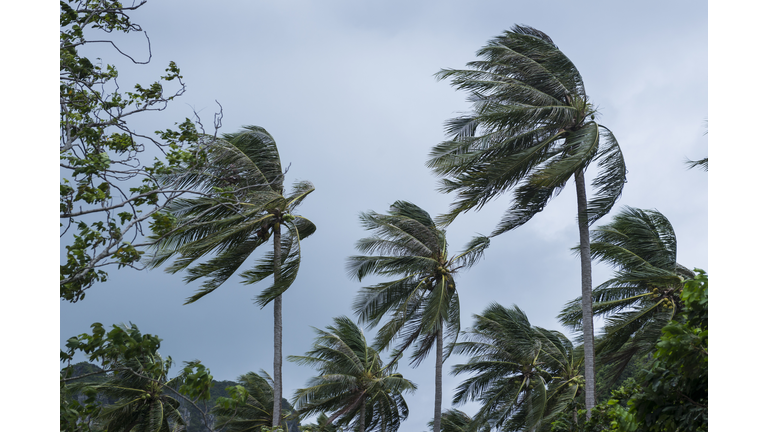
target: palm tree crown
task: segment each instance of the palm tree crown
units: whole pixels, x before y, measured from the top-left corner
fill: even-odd
[[[591,258],[608,263],[616,269],[612,277],[595,288],[593,310],[595,315],[605,317],[607,324],[603,335],[596,346],[598,354],[602,353],[609,364],[614,364],[613,376],[617,377],[635,355],[653,351],[662,329],[680,309],[682,303],[679,296],[685,279],[693,279],[694,273],[676,262],[677,243],[673,227],[665,216],[656,210],[642,210],[626,206],[610,223],[591,230]],[[580,330],[582,315],[580,297],[565,306],[559,317],[562,324]]]
[[[468,363],[454,366],[452,374],[469,373],[474,375],[461,383],[455,394],[454,403],[459,404],[474,400],[483,403],[472,424],[493,423],[497,429],[512,431],[547,431],[554,418],[572,402],[583,387],[584,378],[580,371],[583,363],[583,356],[562,333],[530,325],[524,312],[516,306],[508,309],[494,302],[480,315],[475,315],[475,324],[465,333],[466,341],[455,344],[457,352],[473,356]]]
[[[439,79],[450,79],[455,87],[469,92],[473,112],[446,122],[446,131],[453,138],[434,147],[428,165],[443,178],[442,192],[457,192],[458,199],[444,219],[450,222],[460,213],[473,208],[480,208],[494,197],[514,189],[514,201],[495,231],[496,235],[518,227],[544,208],[547,202],[563,188],[568,179],[584,169],[595,160],[599,161],[600,172],[593,182],[598,194],[588,205],[587,213],[590,224],[608,212],[621,194],[626,174],[622,153],[612,133],[594,120],[596,111],[588,99],[581,76],[573,64],[543,32],[530,27],[518,25],[490,42],[477,53],[481,60],[468,63],[469,70],[444,69],[437,74]]]
[[[86,388],[99,393],[103,397],[115,402],[101,409],[97,419],[105,428],[104,430],[130,432],[169,432],[173,430],[185,430],[186,424],[178,409],[180,404],[167,389],[178,386],[181,381],[177,378],[168,380],[168,374],[172,363],[170,357],[165,359],[157,353],[146,353],[136,356],[124,357],[114,362],[112,368],[118,370],[110,374],[106,382],[96,385],[85,383],[75,389]]]
[[[361,432],[368,430],[386,431],[397,430],[401,421],[408,417],[408,408],[402,394],[417,389],[414,384],[395,371],[394,364],[384,365],[377,350],[368,346],[363,331],[347,317],[338,317],[334,319],[335,326],[329,326],[324,330],[315,329],[318,335],[312,349],[303,356],[289,356],[289,360],[302,364],[314,366],[320,374],[310,380],[307,388],[299,389],[296,393],[293,402],[301,415],[308,415],[327,412],[334,413],[325,422],[330,423],[335,421],[337,425],[350,425]]]
[[[436,345],[435,399],[434,430],[440,430],[442,395],[442,359],[450,354],[449,350],[443,352],[443,335],[445,331],[454,343],[460,330],[460,316],[459,299],[454,276],[461,267],[470,267],[480,258],[490,242],[487,237],[478,237],[472,240],[464,252],[452,257],[448,255],[445,230],[438,228],[426,211],[409,202],[397,201],[391,207],[388,215],[384,215],[373,212],[363,213],[360,218],[365,228],[374,232],[374,236],[361,239],[357,244],[357,249],[365,253],[380,255],[350,256],[347,267],[350,275],[361,280],[366,276],[374,274],[397,279],[362,288],[355,301],[354,308],[361,321],[369,323],[369,328],[375,327],[385,315],[391,314],[392,318],[379,330],[374,345],[380,349],[388,347],[398,335],[402,339],[396,348],[395,359],[415,342],[416,348],[412,356],[412,363],[418,364],[427,356],[432,347]]]
[[[254,300],[262,307],[284,292],[296,278],[300,259],[300,240],[315,232],[315,225],[307,219],[294,213],[298,206],[314,189],[311,183],[304,181],[295,183],[290,195],[284,196],[284,175],[275,141],[265,129],[257,126],[246,126],[242,131],[232,134],[224,134],[222,139],[215,140],[206,149],[207,164],[204,169],[190,169],[173,176],[182,185],[207,193],[210,197],[177,200],[168,207],[176,223],[156,246],[156,252],[150,263],[156,268],[176,255],[176,259],[166,270],[172,274],[187,269],[186,283],[192,282],[200,278],[206,279],[199,291],[188,299],[186,303],[192,303],[215,290],[236,273],[255,250],[270,239],[280,226],[287,227],[287,235],[278,240],[280,269],[274,284],[261,292]],[[256,265],[240,273],[244,283],[255,283],[275,274],[275,252],[268,252]],[[192,264],[213,252],[213,257],[204,262]]]
[[[272,414],[274,399],[274,383],[272,379],[263,369],[259,374],[250,371],[238,378],[238,386],[226,388],[231,398],[219,398],[213,411],[216,416],[216,430],[223,429],[229,432],[261,431],[261,427],[270,427],[273,423]],[[290,413],[290,407],[286,407],[284,402],[280,423],[284,429],[288,431],[287,417]]]

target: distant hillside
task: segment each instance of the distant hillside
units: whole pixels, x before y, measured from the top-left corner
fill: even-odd
[[[225,388],[236,385],[239,383],[225,380],[223,381],[212,380],[211,399],[204,401],[198,401],[197,405],[206,415],[211,426],[215,423],[215,417],[211,412],[216,400],[220,397],[230,397]],[[180,401],[179,411],[187,424],[187,432],[208,432],[204,425],[203,418],[200,412],[192,406],[186,401],[176,396],[171,393],[171,396]],[[107,378],[100,367],[86,362],[81,362],[71,366],[73,370],[72,377],[83,376],[85,377],[71,382],[79,382],[92,383],[96,384],[104,382]],[[292,421],[288,423],[288,432],[299,432],[300,423],[296,421]],[[283,409],[289,409],[294,412],[293,408],[287,400],[283,397]],[[103,404],[110,404],[116,402],[102,397],[96,399]],[[81,402],[84,402],[85,396],[81,394],[75,394],[71,396]]]

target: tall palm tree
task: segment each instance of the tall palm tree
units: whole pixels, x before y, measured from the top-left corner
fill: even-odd
[[[445,332],[454,343],[460,330],[460,316],[459,299],[454,276],[459,269],[473,265],[480,257],[489,244],[488,237],[478,237],[472,240],[464,252],[452,257],[448,255],[445,230],[438,228],[426,211],[409,202],[397,201],[391,207],[388,215],[384,215],[373,212],[363,213],[360,218],[365,228],[374,232],[374,236],[361,239],[356,246],[360,252],[383,255],[350,256],[347,267],[350,275],[360,280],[369,275],[375,274],[388,277],[397,276],[395,280],[362,288],[355,301],[354,308],[361,322],[369,322],[369,328],[375,327],[384,316],[391,313],[391,319],[378,332],[374,346],[381,350],[389,346],[397,336],[401,338],[394,357],[398,357],[415,342],[416,347],[412,357],[412,364],[420,364],[434,345],[436,353],[435,386],[434,430],[439,432],[442,407],[442,363],[451,350],[444,350],[443,337]]]
[[[457,389],[453,403],[459,404],[471,401],[480,401],[482,406],[475,416],[474,423],[493,423],[495,428],[507,431],[547,431],[552,421],[573,401],[583,388],[584,378],[580,371],[583,361],[583,355],[562,333],[533,326],[529,322],[525,313],[516,306],[508,309],[494,302],[480,315],[475,315],[475,324],[464,334],[466,340],[455,345],[457,352],[473,356],[468,363],[454,366],[452,374],[469,373],[474,375],[461,383]]]
[[[301,415],[308,415],[327,412],[333,412],[327,423],[336,421],[337,425],[351,425],[360,432],[369,431],[394,431],[399,427],[400,421],[408,417],[408,408],[402,394],[417,389],[414,384],[397,373],[393,364],[384,365],[377,350],[368,346],[362,330],[347,317],[338,317],[334,319],[335,326],[327,326],[327,331],[315,329],[318,335],[312,349],[303,356],[289,356],[289,360],[302,364],[316,367],[320,375],[311,379],[307,388],[299,389],[294,396],[293,403]]]
[[[170,217],[176,223],[159,234],[165,236],[155,247],[156,253],[149,264],[156,268],[175,255],[175,261],[165,270],[172,273],[187,269],[185,281],[189,283],[202,277],[206,280],[196,294],[188,298],[186,304],[194,302],[214,291],[238,271],[257,248],[272,238],[273,248],[251,267],[240,273],[246,284],[256,283],[270,276],[274,277],[274,283],[262,291],[254,300],[262,307],[272,301],[274,306],[274,365],[275,399],[273,409],[273,427],[279,424],[282,394],[282,293],[289,288],[297,276],[300,260],[300,241],[315,232],[315,225],[304,217],[294,214],[297,207],[315,188],[307,181],[295,183],[290,194],[284,195],[284,174],[276,144],[272,136],[263,128],[256,126],[245,126],[240,132],[223,135],[223,139],[214,140],[206,149],[207,164],[203,168],[195,167],[175,175],[173,180],[177,183],[207,193],[206,197],[177,200],[169,206]],[[192,264],[205,257],[206,261]],[[287,229],[283,236],[282,227]]]
[[[607,364],[612,365],[611,375],[616,378],[635,356],[652,352],[661,334],[661,330],[682,307],[680,296],[685,280],[693,278],[696,274],[676,262],[677,243],[674,230],[667,218],[657,210],[642,210],[626,206],[610,223],[591,230],[591,243],[590,248],[592,259],[608,263],[615,268],[613,277],[596,287],[593,293],[594,299],[593,311],[595,315],[605,317],[607,325],[596,346],[597,353]],[[565,306],[559,317],[560,322],[574,329],[580,329],[582,320],[581,298],[577,298]]]
[[[232,397],[219,399],[213,411],[216,417],[216,429],[224,428],[228,432],[260,431],[262,426],[267,427],[273,426],[274,383],[271,377],[262,370],[260,374],[249,372],[237,378],[239,386],[226,388]],[[280,423],[284,430],[288,430],[287,418],[290,414],[290,407],[286,407],[284,402],[280,418]]]
[[[456,192],[458,197],[447,214],[439,222],[448,223],[467,210],[482,208],[487,202],[503,193],[513,192],[513,202],[492,235],[498,235],[520,226],[529,220],[563,189],[569,179],[574,178],[577,192],[577,217],[581,250],[582,295],[584,300],[584,337],[586,368],[586,397],[588,410],[594,406],[594,356],[591,305],[591,271],[588,226],[609,211],[621,194],[626,176],[624,160],[618,144],[611,131],[595,121],[596,109],[589,101],[580,74],[572,62],[557,47],[549,36],[531,27],[519,25],[492,40],[477,53],[479,60],[469,63],[465,70],[445,69],[436,74],[439,79],[450,79],[453,86],[469,92],[473,108],[472,113],[447,121],[446,130],[451,138],[433,148],[427,165],[443,178],[440,190],[445,193]],[[600,169],[592,184],[596,191],[595,197],[587,202],[584,172],[592,162],[597,162]]]

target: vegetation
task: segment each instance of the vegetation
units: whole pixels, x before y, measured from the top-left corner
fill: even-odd
[[[708,430],[708,275],[701,269],[688,270],[677,262],[677,238],[669,220],[658,211],[625,207],[608,223],[590,231],[588,227],[611,210],[621,194],[627,177],[622,153],[611,131],[596,122],[597,109],[589,102],[580,72],[545,33],[519,25],[491,40],[463,70],[443,69],[437,76],[470,93],[472,112],[447,122],[448,139],[433,148],[427,165],[442,178],[441,192],[457,193],[449,212],[435,219],[411,202],[396,201],[386,214],[363,212],[359,219],[371,235],[356,242],[360,254],[347,259],[347,272],[359,281],[374,276],[385,280],[360,289],[352,304],[360,323],[378,331],[370,347],[361,328],[347,316],[334,318],[303,356],[288,356],[289,360],[316,369],[317,375],[293,395],[293,407],[282,395],[282,295],[296,279],[301,259],[301,241],[315,232],[315,224],[295,212],[315,186],[300,180],[286,193],[284,168],[274,139],[262,126],[246,126],[237,132],[218,135],[220,113],[214,116],[214,134],[206,134],[201,124],[187,120],[150,138],[128,124],[135,116],[161,110],[186,90],[179,69],[172,61],[158,82],[124,91],[117,86],[117,70],[80,54],[100,33],[144,31],[128,17],[147,0],[125,6],[116,1],[66,0],[60,1],[60,215],[65,252],[60,267],[60,299],[69,302],[84,301],[85,291],[107,278],[106,267],[166,267],[168,273],[186,272],[185,282],[203,281],[186,303],[194,303],[237,275],[248,285],[272,278],[273,282],[254,297],[261,307],[274,303],[274,379],[267,373],[246,372],[236,382],[217,382],[200,361],[185,362],[176,376],[171,375],[173,359],[159,355],[160,337],[141,333],[136,326],[93,324],[91,332],[69,338],[60,355],[60,430],[64,432],[278,431],[283,432],[396,431],[409,414],[406,398],[417,386],[397,372],[397,363],[408,349],[416,366],[435,348],[435,398],[432,430],[448,432],[586,432],[609,431],[697,432]],[[563,306],[559,321],[584,335],[573,342],[559,332],[533,326],[520,308],[491,303],[461,332],[457,271],[471,268],[489,249],[490,237],[476,236],[457,256],[448,254],[447,226],[462,213],[479,208],[502,194],[512,192],[512,203],[491,236],[501,235],[526,223],[573,179],[576,183],[582,296]],[[453,404],[480,403],[475,415],[442,407],[442,366],[452,352],[468,357],[450,372],[466,377],[455,390]],[[612,265],[613,276],[592,290],[591,260]],[[587,202],[584,172],[593,162],[598,164],[594,198]],[[160,149],[161,156],[147,165],[142,153],[148,144]],[[603,317],[608,324],[594,340],[593,316]],[[708,169],[708,158],[688,162],[688,167]],[[272,246],[260,258],[252,259],[257,249],[271,240]],[[178,88],[169,93],[159,82]],[[88,360],[73,365],[76,355]],[[299,424],[312,415],[315,423]]]
[[[460,318],[459,297],[454,276],[458,269],[472,266],[481,256],[490,243],[486,237],[478,237],[472,240],[463,253],[449,257],[445,230],[438,228],[426,211],[409,202],[397,201],[390,208],[389,214],[384,215],[373,212],[363,213],[360,217],[364,227],[375,235],[359,240],[356,247],[361,252],[378,255],[350,256],[347,267],[350,275],[360,280],[373,274],[397,279],[362,288],[354,304],[354,308],[362,322],[369,322],[369,328],[376,326],[385,315],[391,314],[391,318],[378,332],[375,343],[376,349],[384,349],[400,337],[393,357],[397,358],[412,345],[416,344],[411,363],[420,364],[434,345],[436,353],[435,378],[435,430],[440,430],[440,417],[442,410],[442,363],[450,354],[450,348],[444,351],[443,336],[447,332],[451,343],[455,342],[460,330]]]
[[[602,355],[602,361],[607,365],[613,365],[611,374],[615,379],[635,356],[648,354],[652,352],[664,326],[679,312],[682,305],[680,295],[684,280],[694,278],[694,273],[677,262],[677,245],[675,233],[669,221],[658,211],[626,207],[608,224],[591,231],[591,249],[592,259],[608,263],[616,269],[612,278],[599,285],[593,292],[593,313],[606,319],[606,326],[597,346],[597,353]],[[582,320],[581,297],[566,305],[559,317],[562,324],[580,330]]]
[[[156,251],[151,262],[152,267],[160,266],[176,255],[175,261],[165,270],[172,273],[187,269],[186,283],[202,278],[207,279],[196,294],[186,300],[191,303],[214,291],[237,272],[258,247],[272,239],[273,249],[251,268],[240,273],[246,284],[253,284],[273,275],[273,284],[262,291],[255,299],[261,307],[273,301],[274,313],[274,387],[273,426],[279,426],[282,392],[282,293],[288,289],[297,276],[301,257],[300,241],[313,233],[316,228],[311,221],[295,213],[296,208],[315,188],[307,181],[294,183],[291,195],[284,196],[284,174],[275,141],[265,129],[257,126],[246,126],[241,132],[223,135],[223,139],[216,139],[203,149],[209,163],[205,170],[185,170],[168,176],[168,181],[180,183],[215,196],[190,199],[178,199],[168,206],[168,219],[172,221],[167,233],[160,232],[161,239],[153,246]],[[208,260],[192,266],[196,262],[204,259]],[[283,225],[287,233],[282,234]]]
[[[457,198],[443,222],[450,223],[462,212],[481,208],[493,198],[514,189],[513,202],[494,232],[494,236],[514,229],[527,222],[564,188],[567,181],[573,177],[577,191],[577,217],[580,236],[582,283],[583,336],[585,355],[586,397],[588,411],[595,404],[594,383],[594,334],[592,320],[592,286],[588,226],[610,211],[622,192],[627,175],[621,149],[611,131],[595,121],[597,112],[587,96],[581,75],[573,64],[545,33],[530,27],[519,25],[492,40],[478,52],[479,60],[469,63],[464,70],[447,69],[437,73],[438,79],[449,79],[456,88],[469,91],[473,109],[472,113],[447,121],[446,129],[451,139],[434,147],[428,165],[439,175],[444,177],[440,192],[457,192]],[[591,185],[597,190],[595,198],[587,202],[584,172],[593,161],[601,168]]]
[[[271,427],[273,423],[274,387],[272,378],[262,370],[260,374],[250,372],[238,378],[238,385],[226,388],[230,398],[219,398],[213,411],[216,416],[216,428],[224,428],[229,432],[241,432],[258,430],[262,427]],[[279,424],[286,432],[295,429],[295,422],[288,420],[294,410],[284,398],[281,405],[281,413]]]
[[[135,33],[144,31],[139,25],[130,20],[129,13],[145,4],[146,0],[127,7],[116,1],[60,0],[60,235],[67,251],[60,268],[60,298],[74,303],[85,298],[85,291],[95,284],[106,280],[108,266],[141,268],[142,248],[151,243],[142,238],[147,224],[161,226],[167,222],[160,212],[175,199],[190,192],[174,182],[161,183],[160,178],[175,169],[200,163],[196,151],[201,139],[195,125],[188,118],[174,128],[158,132],[156,138],[135,130],[130,124],[138,117],[162,110],[173,100],[186,92],[180,70],[174,62],[170,62],[165,75],[150,85],[136,84],[131,91],[122,91],[117,83],[118,70],[111,63],[103,66],[95,59],[82,56],[81,52],[87,46],[104,42],[102,33]],[[162,157],[147,166],[139,157],[148,145],[161,150]],[[136,64],[145,64],[149,61],[138,61],[116,50]],[[163,85],[177,87],[174,92]]]
[[[498,428],[509,431],[547,431],[553,420],[574,402],[577,396],[583,395],[584,377],[581,370],[583,366],[583,352],[576,350],[571,342],[559,332],[531,326],[524,312],[517,307],[507,308],[494,303],[480,315],[475,315],[475,323],[465,334],[466,341],[457,343],[455,349],[460,353],[472,356],[468,363],[456,365],[453,370],[454,374],[469,373],[473,375],[461,383],[457,389],[454,399],[455,405],[471,401],[478,401],[483,404],[475,416],[474,422],[493,424]]]
[[[159,355],[160,339],[153,335],[142,335],[136,326],[114,326],[108,333],[100,323],[94,323],[92,334],[82,334],[67,341],[67,351],[61,351],[61,360],[69,365],[61,370],[60,385],[60,425],[62,431],[82,431],[117,430],[129,432],[160,431],[170,431],[185,424],[178,410],[181,398],[196,407],[195,402],[199,399],[209,399],[212,378],[208,369],[198,362],[187,362],[179,376],[169,379],[168,375],[172,361],[170,357],[164,358]],[[98,363],[100,367],[92,367],[79,371],[80,375],[74,375],[75,370],[69,363],[77,351],[85,354],[90,361]],[[83,394],[83,400],[73,399],[74,394]],[[106,377],[101,379],[93,379],[98,376]]]
[[[396,430],[409,413],[403,394],[417,389],[414,384],[395,371],[396,365],[383,363],[377,350],[368,346],[362,330],[346,317],[338,317],[334,319],[335,326],[327,326],[327,331],[315,329],[318,335],[312,349],[303,356],[289,356],[289,360],[316,368],[320,375],[310,380],[307,388],[298,389],[294,398],[294,404],[302,415],[333,412],[326,422],[342,426],[350,425],[352,429],[360,431],[383,431]]]

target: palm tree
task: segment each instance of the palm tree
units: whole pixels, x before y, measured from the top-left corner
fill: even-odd
[[[684,280],[692,279],[696,274],[676,262],[677,243],[673,227],[665,216],[656,210],[642,210],[626,206],[610,223],[591,230],[591,242],[590,249],[592,258],[609,264],[615,268],[614,276],[594,289],[594,315],[605,317],[607,323],[603,335],[599,338],[596,349],[606,363],[613,366],[610,375],[617,378],[634,356],[652,352],[661,334],[661,330],[681,308],[680,295]],[[579,297],[566,305],[559,317],[561,323],[574,329],[580,329],[582,320],[581,301]]]
[[[301,428],[305,431],[312,432],[339,432],[342,430],[338,427],[337,427],[331,423],[325,413],[320,413],[316,419],[316,423],[311,423]]]
[[[327,331],[315,329],[318,335],[312,349],[303,356],[288,356],[289,360],[304,365],[310,365],[316,367],[320,375],[311,379],[307,388],[298,389],[292,401],[301,416],[327,412],[333,412],[327,423],[335,421],[337,425],[350,425],[361,432],[377,430],[382,431],[397,430],[401,421],[408,417],[408,408],[402,394],[416,389],[416,385],[395,372],[395,364],[384,365],[377,350],[368,346],[362,330],[347,317],[338,317],[334,319],[335,326],[326,327]]]
[[[365,228],[374,232],[374,236],[362,239],[356,245],[358,250],[365,253],[381,253],[382,255],[350,257],[347,266],[350,275],[360,280],[369,275],[375,274],[389,277],[396,276],[396,280],[362,288],[354,303],[354,308],[361,322],[369,322],[369,328],[375,327],[385,315],[392,313],[392,318],[378,332],[374,346],[378,349],[384,349],[403,333],[394,358],[398,357],[415,342],[416,348],[412,357],[412,364],[419,364],[434,346],[436,351],[435,386],[434,431],[440,431],[442,392],[442,365],[450,350],[444,352],[443,336],[446,332],[454,343],[460,330],[460,316],[459,299],[454,276],[461,267],[469,267],[477,261],[490,243],[487,237],[478,237],[472,240],[464,252],[452,257],[448,255],[445,230],[438,228],[426,211],[409,202],[397,201],[391,206],[388,216],[373,212],[363,213],[360,218]]]
[[[446,432],[490,432],[490,426],[486,423],[482,425],[478,425],[469,415],[457,409],[450,409],[443,412],[441,416],[441,431]],[[428,426],[433,427],[433,421],[430,421]]]
[[[116,401],[102,408],[95,420],[107,430],[118,432],[168,432],[185,428],[186,425],[178,409],[180,404],[167,389],[177,387],[179,379],[168,380],[168,373],[172,364],[170,358],[163,359],[158,353],[146,353],[140,355],[119,359],[111,366],[114,371],[102,384],[85,383],[73,386],[73,390],[91,391],[110,401]]]
[[[159,234],[164,237],[155,247],[156,253],[149,264],[157,268],[174,255],[178,258],[165,270],[172,273],[187,269],[185,281],[189,283],[202,277],[206,280],[196,294],[188,298],[186,304],[194,302],[214,291],[238,271],[257,248],[272,238],[273,250],[247,270],[240,273],[246,284],[256,283],[270,276],[274,277],[274,283],[262,291],[254,300],[262,307],[270,302],[274,303],[274,365],[275,399],[273,409],[273,426],[277,426],[280,416],[282,393],[282,293],[289,288],[297,276],[300,260],[300,241],[315,232],[315,225],[307,219],[294,213],[297,207],[315,188],[307,181],[295,183],[289,196],[284,195],[284,174],[276,144],[272,136],[263,127],[247,126],[237,133],[223,135],[223,139],[216,139],[206,147],[207,166],[188,170],[174,175],[173,182],[207,193],[206,197],[176,200],[169,207],[170,217],[176,223]],[[192,264],[205,257],[208,261]],[[281,231],[281,226],[286,228],[285,236]]]
[[[232,397],[218,399],[213,411],[217,419],[215,429],[225,428],[229,432],[261,431],[261,427],[269,427],[273,425],[274,386],[272,378],[263,370],[258,374],[250,372],[237,378],[240,385],[233,387],[228,387],[227,390]],[[286,401],[283,401],[280,422],[284,430],[288,430],[287,418],[290,414],[291,407],[286,405]]]
[[[457,352],[473,356],[468,363],[454,366],[452,374],[473,373],[471,377],[462,382],[457,389],[453,402],[459,404],[471,401],[480,401],[482,406],[475,416],[474,422],[493,424],[495,428],[507,431],[546,431],[554,419],[569,406],[583,388],[584,378],[580,371],[584,356],[562,333],[533,326],[529,322],[525,313],[516,306],[508,309],[494,302],[480,315],[475,315],[475,324],[464,333],[466,341],[455,344]]]
[[[468,70],[444,69],[437,74],[438,79],[450,79],[453,86],[469,92],[473,108],[471,113],[448,121],[445,128],[451,139],[434,147],[427,165],[443,178],[440,192],[457,192],[457,197],[448,213],[439,219],[447,224],[463,212],[483,207],[488,201],[506,192],[513,192],[513,202],[491,236],[498,235],[518,227],[528,221],[564,188],[569,179],[574,178],[577,192],[577,216],[580,237],[585,357],[586,365],[586,403],[588,410],[594,406],[594,356],[591,305],[591,271],[588,226],[610,210],[621,194],[627,175],[621,150],[611,131],[595,121],[596,109],[588,100],[580,73],[545,33],[530,27],[519,25],[492,40],[477,53],[481,60],[468,63]],[[597,162],[600,170],[592,184],[597,190],[594,199],[587,201],[584,173],[591,162]]]

